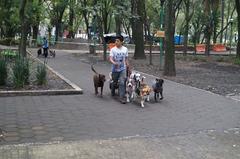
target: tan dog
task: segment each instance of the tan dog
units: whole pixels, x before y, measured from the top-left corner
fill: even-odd
[[[144,107],[145,99],[148,103],[150,100],[150,94],[152,91],[152,90],[147,84],[143,83],[140,85],[140,91],[141,103],[141,107]]]
[[[144,82],[144,78],[146,77],[140,77],[140,73],[137,77],[139,79],[141,79],[141,81],[139,80],[137,80],[136,88],[135,90],[137,97],[140,97],[141,101],[141,107],[144,107],[145,100],[148,101],[150,101],[150,94],[152,91],[152,89],[145,83]]]
[[[101,89],[101,97],[103,93],[104,82],[106,81],[105,75],[97,73],[95,69],[94,70],[93,65],[91,65],[91,67],[92,71],[96,74],[93,76],[93,80],[95,89],[95,95],[98,95],[98,87],[102,88]]]

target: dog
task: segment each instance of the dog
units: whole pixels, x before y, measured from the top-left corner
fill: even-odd
[[[130,78],[128,78],[128,80],[126,82],[126,94],[127,102],[133,101],[134,99],[135,93],[134,95],[135,91],[135,84],[134,79]]]
[[[152,87],[153,88],[154,96],[155,101],[157,101],[157,99],[162,100],[163,98],[163,86],[164,80],[162,79],[157,78],[155,81],[155,82]]]
[[[112,88],[113,87],[115,88],[113,89],[118,89],[119,87],[119,81],[115,83],[114,82],[112,78],[112,72],[110,72],[109,75],[109,80],[110,78],[109,83],[110,81],[109,85],[110,91]]]
[[[55,50],[50,50],[49,48],[48,52],[49,50],[49,55],[53,57],[54,59],[56,55],[56,54]],[[37,56],[40,57],[38,56],[43,55],[42,52],[42,48],[39,48],[37,52]]]
[[[152,91],[152,89],[145,83],[144,82],[145,77],[140,75],[139,73],[135,73],[131,75],[130,74],[130,78],[132,76],[134,78],[135,84],[135,96],[139,98],[140,98],[141,107],[143,107],[141,108],[145,107],[145,101],[149,102],[150,100],[150,94]]]
[[[39,57],[42,53],[42,48],[39,48],[37,51],[37,56]]]
[[[96,74],[93,76],[93,80],[95,89],[95,95],[98,95],[98,87],[102,88],[101,89],[101,97],[103,95],[103,91],[104,83],[106,80],[105,75],[97,73],[92,64],[91,67],[92,71]]]
[[[3,140],[1,141],[6,141],[4,139],[6,132],[4,129],[3,131],[0,127],[0,141]]]
[[[50,56],[52,56],[54,59],[56,55],[55,50],[50,50],[49,48],[49,52]]]

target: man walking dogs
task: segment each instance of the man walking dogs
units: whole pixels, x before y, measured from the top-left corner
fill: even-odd
[[[125,89],[126,73],[126,69],[128,65],[128,50],[127,48],[123,46],[123,37],[120,35],[116,37],[115,43],[115,47],[113,47],[110,51],[110,55],[109,60],[112,64],[112,79],[114,83],[113,82],[114,86],[118,81],[119,83],[119,93],[120,101],[123,105],[124,104],[126,103],[125,94]],[[112,87],[111,90],[111,95],[114,96],[115,96],[115,87]]]

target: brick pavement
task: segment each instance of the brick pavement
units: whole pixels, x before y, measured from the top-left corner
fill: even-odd
[[[182,136],[178,134],[188,134],[193,137],[186,141],[191,142],[195,135],[202,131],[209,130],[213,130],[219,132],[233,128],[237,128],[240,126],[239,117],[240,111],[239,102],[208,92],[166,80],[164,88],[165,99],[159,103],[150,102],[144,109],[140,108],[138,103],[134,103],[123,105],[110,97],[110,92],[106,84],[103,98],[95,97],[92,82],[92,74],[88,61],[80,56],[75,56],[59,51],[56,59],[49,59],[47,64],[84,89],[84,95],[58,96],[38,96],[8,97],[0,98],[0,127],[7,131],[5,141],[0,142],[2,152],[6,147],[2,145],[9,145],[23,143],[48,143],[54,141],[62,141],[63,143],[71,141],[79,141],[80,144],[85,141],[94,142],[99,140],[108,141],[109,138],[120,138],[130,136],[161,136],[161,139],[170,136]],[[99,61],[96,65],[96,69],[100,72],[107,74],[110,70],[109,64],[102,63]],[[147,75],[147,82],[151,83],[154,78]],[[20,149],[25,147],[18,146]],[[90,150],[85,152],[90,153]]]

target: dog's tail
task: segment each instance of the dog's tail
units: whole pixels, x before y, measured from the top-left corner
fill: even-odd
[[[94,73],[98,74],[94,68],[92,63],[91,68]]]

